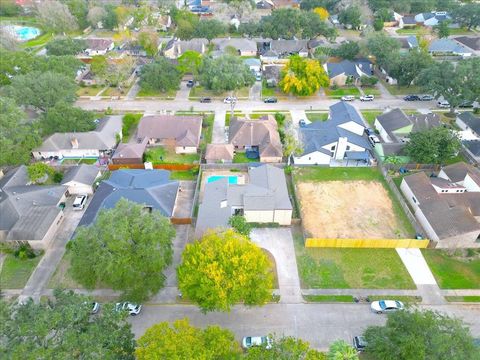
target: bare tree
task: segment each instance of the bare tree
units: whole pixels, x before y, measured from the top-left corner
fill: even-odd
[[[58,33],[63,33],[73,31],[78,29],[78,25],[76,19],[70,12],[67,6],[55,0],[47,0],[42,2],[37,5],[38,15],[40,20],[46,28]]]

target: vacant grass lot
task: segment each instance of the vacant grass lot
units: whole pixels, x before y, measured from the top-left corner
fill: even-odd
[[[359,97],[361,94],[358,88],[356,87],[342,87],[340,88],[335,89],[329,88],[325,89],[325,95],[332,98],[341,98],[342,96],[349,95],[353,95],[357,97]]]
[[[307,117],[309,121],[313,122],[318,121],[325,121],[327,120],[329,115],[328,112],[306,112]]]
[[[344,249],[322,248],[305,248],[301,235],[297,234],[294,239],[297,261],[302,288],[351,288],[392,289],[414,289],[415,285],[398,255],[394,249]]]
[[[409,86],[404,86],[394,85],[388,84],[382,80],[381,80],[383,84],[392,95],[397,95],[418,94],[422,94],[423,92],[422,88],[413,85]]]
[[[139,89],[141,90],[137,93],[137,97],[157,97],[161,99],[165,99],[170,100],[175,98],[177,90],[169,90],[166,92],[164,92],[153,90]]]
[[[376,117],[382,114],[384,112],[380,111],[370,110],[364,110],[366,111],[361,111],[361,113],[369,125],[373,128]]]
[[[92,86],[89,87],[87,86],[83,87],[80,87],[76,92],[77,95],[80,96],[95,96],[102,90],[100,87]]]
[[[150,148],[145,153],[145,160],[154,164],[191,164],[199,161],[199,156],[197,153],[193,154],[176,154],[174,149],[169,149],[160,146],[156,147]]]
[[[446,251],[442,250],[424,249],[422,252],[439,286],[444,289],[480,289],[480,259],[478,254],[476,258],[471,258],[451,255]]]
[[[231,91],[225,92],[216,92],[212,90],[207,89],[199,85],[194,87],[190,91],[189,98],[199,98],[204,97],[219,98],[223,98],[231,95]],[[236,98],[248,98],[250,89],[250,87],[244,87],[236,91]]]
[[[20,289],[24,287],[41,258],[41,256],[38,256],[32,259],[28,259],[22,260],[10,254],[8,254],[5,259],[0,274],[0,289]]]

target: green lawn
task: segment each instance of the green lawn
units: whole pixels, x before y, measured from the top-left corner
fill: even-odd
[[[197,179],[198,174],[198,170],[188,170],[184,171],[171,171],[170,175],[170,179],[175,180],[179,180],[192,181]]]
[[[124,89],[120,90],[116,87],[109,87],[100,95],[103,96],[123,96],[127,94],[129,90],[129,88]]]
[[[128,113],[123,116],[122,134],[122,142],[127,144],[131,136],[135,131],[136,127],[137,127],[140,120],[142,118],[143,114],[139,113],[133,114],[135,113]]]
[[[480,289],[480,259],[477,252],[476,258],[463,256],[459,255],[458,257],[451,255],[446,251],[442,250],[424,249],[422,252],[441,289]]]
[[[359,97],[361,94],[357,87],[342,87],[335,89],[329,88],[325,89],[325,95],[332,98],[341,98],[342,96],[349,95],[353,95],[357,97]]]
[[[228,111],[226,112],[225,121],[225,126],[229,126],[230,125],[231,113],[232,112]],[[234,111],[234,116],[239,117],[243,117],[246,115],[243,113],[238,111]]]
[[[374,127],[374,124],[375,118],[383,113],[382,111],[377,111],[371,110],[373,111],[361,111],[361,113],[365,119],[371,127]]]
[[[157,97],[161,99],[174,99],[176,95],[176,90],[170,90],[166,92],[162,92],[154,90],[139,89],[141,90],[137,93],[137,97]]]
[[[328,112],[306,112],[307,117],[309,121],[313,122],[318,121],[325,121],[327,120],[329,115]]]
[[[262,83],[262,98],[271,97],[275,97],[277,94],[277,88],[275,87],[268,87],[265,80],[263,80]]]
[[[245,153],[235,153],[233,160],[233,163],[246,163],[253,162],[257,162],[261,161],[257,158],[255,159],[250,159],[246,157]]]
[[[32,259],[21,260],[10,254],[8,254],[5,259],[3,265],[0,275],[0,288],[5,289],[20,289],[24,287],[41,258],[41,256],[38,256]]]
[[[398,96],[410,94],[422,94],[423,92],[422,88],[418,86],[413,85],[409,86],[403,86],[387,84],[385,81],[381,80],[383,84],[392,95],[398,95]]]
[[[166,163],[175,164],[192,164],[199,161],[199,156],[197,153],[193,154],[176,154],[174,149],[167,149],[163,147],[159,146],[157,147],[149,148],[145,153],[145,160],[154,164],[168,164]]]
[[[303,295],[303,298],[308,302],[346,302],[351,303],[354,301],[353,296],[349,295]]]
[[[85,158],[86,159],[81,159],[79,162],[79,164],[95,164],[97,161],[97,159]]]
[[[355,288],[386,289],[414,289],[415,285],[403,264],[395,249],[345,249],[323,248],[305,248],[302,236],[298,234],[294,237],[297,262],[302,288]]]
[[[405,28],[396,30],[396,33],[400,35],[416,35],[424,29],[424,27],[420,26],[414,26],[416,27],[409,28]],[[466,29],[468,28],[450,28],[449,30],[449,34],[452,35],[472,35],[475,33]]]
[[[22,49],[23,48],[27,48],[43,46],[53,38],[53,34],[51,33],[43,33],[43,34],[39,36],[34,39],[27,41],[21,44]]]
[[[199,85],[192,88],[189,95],[189,98],[199,98],[204,97],[219,98],[223,98],[231,95],[231,91],[225,92],[215,92],[211,90],[209,90],[200,85]],[[248,98],[249,95],[250,87],[244,87],[236,91],[236,97],[239,98]]]
[[[214,114],[210,114],[206,116],[205,117],[203,121],[202,134],[202,143],[206,148],[206,145],[212,142],[213,126],[214,118]]]
[[[95,96],[100,92],[101,88],[94,86],[86,86],[84,87],[80,87],[76,92],[77,95],[80,96]]]
[[[445,296],[445,299],[449,302],[467,302],[480,303],[480,296]]]
[[[83,286],[78,283],[71,277],[70,270],[70,266],[72,254],[68,249],[64,255],[56,269],[48,284],[48,288],[52,289],[59,288],[83,288]]]
[[[380,97],[381,95],[381,91],[376,87],[362,87],[363,92],[368,95],[374,95],[376,97]]]

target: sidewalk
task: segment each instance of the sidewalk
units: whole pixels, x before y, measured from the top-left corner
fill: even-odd
[[[226,143],[225,126],[225,122],[226,110],[218,109],[216,109],[215,112],[214,122],[213,126],[213,130],[212,143],[218,144],[222,144]]]

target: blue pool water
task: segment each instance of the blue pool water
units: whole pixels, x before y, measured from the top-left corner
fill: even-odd
[[[228,177],[228,180],[229,184],[237,184],[238,178],[237,176],[211,176],[207,178],[207,183],[209,183],[222,179],[226,177]]]
[[[38,28],[25,26],[11,25],[5,27],[17,40],[21,41],[25,41],[30,40],[39,36],[41,32]]]

